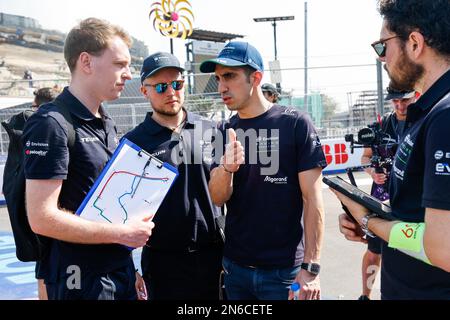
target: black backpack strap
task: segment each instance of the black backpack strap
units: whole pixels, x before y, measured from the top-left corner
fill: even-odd
[[[58,107],[61,114],[65,118],[67,126],[68,132],[68,145],[69,149],[72,149],[75,144],[76,133],[74,128],[73,121],[69,107],[59,99],[56,99],[52,102]]]

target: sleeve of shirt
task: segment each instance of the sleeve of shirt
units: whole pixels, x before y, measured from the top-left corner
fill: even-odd
[[[424,146],[424,171],[423,194],[422,203],[423,207],[445,210],[450,210],[450,125],[450,110],[446,110],[434,118],[428,125]]]
[[[68,141],[67,132],[56,119],[48,115],[36,114],[28,120],[25,126],[22,141],[24,149],[24,170],[26,179],[47,179],[64,180],[67,178],[69,159]]]
[[[309,116],[303,114],[298,117],[296,122],[295,131],[297,162],[297,168],[298,172],[302,172],[313,169],[318,167],[325,168],[327,164],[320,140],[315,128]]]
[[[213,149],[213,161],[210,169],[211,171],[219,166],[221,157],[224,155],[225,149],[226,140],[227,136],[226,137],[227,122],[223,121],[217,124],[217,129],[215,130],[214,131],[212,139]]]

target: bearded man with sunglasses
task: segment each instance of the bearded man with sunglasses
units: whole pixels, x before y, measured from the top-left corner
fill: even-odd
[[[177,58],[169,53],[158,52],[145,59],[141,72],[141,92],[151,104],[152,112],[148,113],[143,123],[124,136],[159,159],[178,168],[179,176],[154,217],[156,227],[151,239],[143,249],[141,263],[144,278],[150,300],[218,300],[223,241],[220,237],[220,231],[215,220],[221,213],[220,209],[213,205],[208,190],[208,184],[212,159],[212,138],[215,134],[216,123],[189,112],[183,107],[185,98],[183,71]]]
[[[450,299],[450,139],[450,29],[450,2],[446,0],[380,0],[380,12],[384,19],[380,40],[372,44],[388,72],[393,87],[403,90],[412,88],[423,94],[418,101],[408,106],[405,129],[394,160],[389,189],[391,207],[395,221],[383,220],[341,194],[337,192],[338,197],[348,208],[360,225],[352,223],[346,215],[340,215],[340,230],[348,240],[361,241],[359,226],[366,232],[370,231],[387,242],[382,247],[381,292],[382,299]]]

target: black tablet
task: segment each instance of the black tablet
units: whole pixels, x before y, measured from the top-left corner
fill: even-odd
[[[376,213],[382,218],[388,220],[396,220],[392,215],[391,207],[383,202],[368,194],[339,177],[323,177],[323,182],[329,186],[329,187],[338,191],[345,195],[354,201],[365,207],[371,211]]]

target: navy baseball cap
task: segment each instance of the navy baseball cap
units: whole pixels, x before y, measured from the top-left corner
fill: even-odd
[[[387,91],[388,93],[385,98],[385,100],[402,99],[409,99],[415,96],[415,90],[397,90],[391,87],[387,87]]]
[[[204,73],[210,73],[214,72],[217,64],[228,67],[249,66],[259,71],[264,71],[263,60],[260,54],[256,48],[246,42],[241,42],[235,41],[233,42],[229,42],[219,54],[217,58],[204,61],[200,67],[200,71]]]
[[[269,92],[273,94],[278,94],[278,92],[275,86],[269,83],[266,83],[262,85],[261,88],[263,92]]]
[[[140,75],[141,79],[141,83],[143,83],[145,79],[151,76],[160,70],[166,68],[173,68],[177,69],[181,72],[184,72],[184,69],[180,65],[179,60],[173,55],[169,53],[163,52],[158,52],[151,55],[145,59],[142,67]]]

